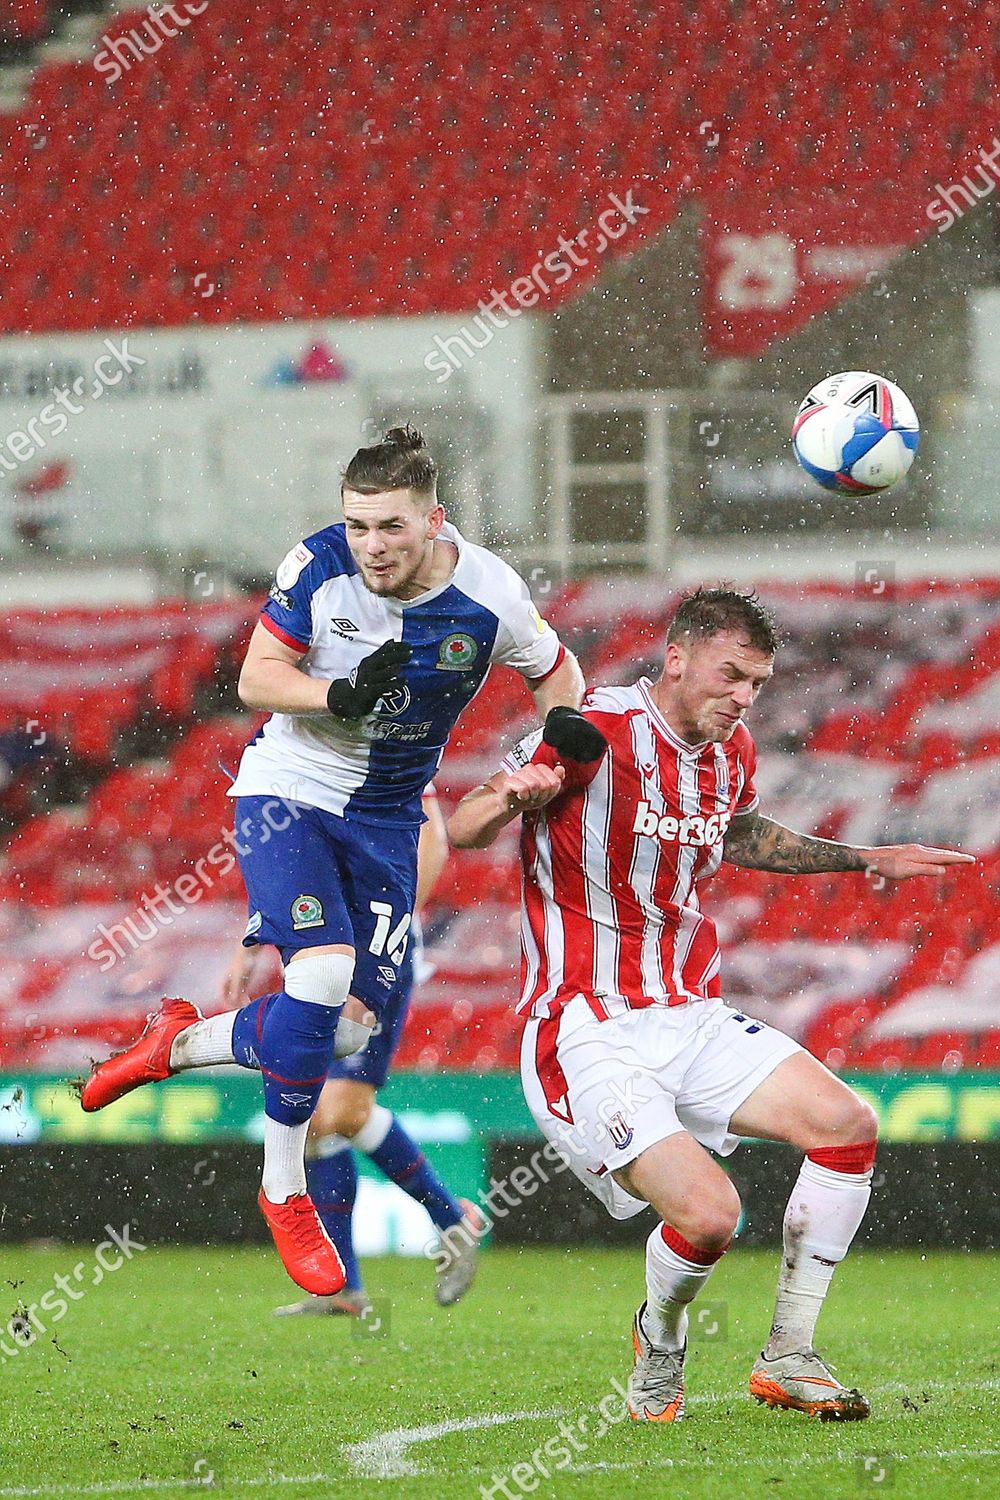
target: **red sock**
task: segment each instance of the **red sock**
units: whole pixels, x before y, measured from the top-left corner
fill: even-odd
[[[808,1159],[816,1164],[829,1170],[849,1174],[860,1175],[871,1170],[874,1164],[877,1148],[877,1138],[865,1142],[847,1145],[823,1147],[810,1150],[807,1154]]]

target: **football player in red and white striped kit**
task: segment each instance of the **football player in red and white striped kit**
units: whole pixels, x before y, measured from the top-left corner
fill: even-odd
[[[634,1419],[672,1422],[683,1417],[687,1310],[731,1241],[741,1209],[736,1188],[709,1152],[728,1156],[746,1136],[791,1143],[805,1154],[784,1218],[784,1252],[770,1337],[750,1375],[750,1391],[759,1401],[832,1419],[861,1419],[870,1413],[866,1397],[842,1385],[813,1349],[813,1332],[835,1268],[845,1256],[869,1204],[878,1119],[869,1105],[792,1039],[723,1003],[715,924],[700,908],[697,886],[726,860],[743,867],[793,874],[869,871],[892,880],[939,873],[971,856],[917,845],[860,848],[795,833],[761,814],[754,785],[755,750],[743,718],[772,674],[778,639],[773,620],[755,596],[719,587],[697,590],[680,604],[669,626],[659,680],[592,690],[576,723],[558,755],[540,731],[522,740],[492,779],[462,800],[448,826],[457,846],[486,847],[515,816],[523,815],[522,1078],[527,1101],[539,1126],[614,1217],[627,1219],[650,1204],[662,1219],[646,1241],[646,1299],[634,1319],[629,1404]]]

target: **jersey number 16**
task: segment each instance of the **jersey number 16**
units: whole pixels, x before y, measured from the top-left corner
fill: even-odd
[[[368,950],[377,957],[386,953],[391,962],[398,967],[402,962],[406,952],[412,915],[408,913],[393,927],[393,908],[384,902],[371,901],[370,909],[376,918],[375,930]]]

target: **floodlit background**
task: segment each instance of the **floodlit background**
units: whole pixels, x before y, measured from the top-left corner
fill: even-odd
[[[789,880],[725,868],[705,895],[724,937],[727,996],[792,1033],[878,1103],[889,1138],[987,1141],[1000,1130],[1000,799],[1000,468],[996,461],[1000,367],[994,21],[982,4],[583,3],[339,5],[182,0],[166,11],[12,0],[0,10],[0,936],[0,1134],[26,1151],[61,1146],[60,1170],[82,1171],[92,1142],[203,1148],[259,1139],[261,1099],[253,1076],[202,1072],[84,1118],[69,1080],[134,1033],[160,995],[182,993],[210,1009],[244,918],[239,875],[191,876],[228,827],[227,774],[259,723],[234,693],[240,657],[275,564],[300,537],[338,518],[339,473],[355,448],[407,418],[427,434],[451,519],[516,564],[595,684],[656,670],[664,618],[684,585],[726,578],[757,585],[791,636],[754,720],[766,810],[796,827],[861,843],[916,838],[969,848],[980,862],[938,883],[879,888],[861,877]],[[517,885],[513,831],[488,853],[455,855],[425,917],[432,974],[420,985],[388,1098],[460,1189],[482,1185],[495,1144],[530,1128],[516,1079]],[[795,464],[788,435],[797,404],[813,383],[840,369],[872,370],[899,382],[919,411],[924,441],[907,481],[860,501],[821,492]],[[498,671],[457,730],[439,781],[447,805],[484,777],[530,717],[517,680]],[[420,1247],[426,1227],[393,1188],[369,1180],[357,1215],[363,1248]],[[0,1234],[32,1232],[13,1217]]]

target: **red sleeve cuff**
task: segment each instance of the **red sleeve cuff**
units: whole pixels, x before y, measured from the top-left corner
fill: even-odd
[[[550,677],[559,667],[565,658],[566,654],[565,647],[560,643],[555,661],[548,671],[538,677],[530,678],[526,679],[532,687],[537,687]]]
[[[309,644],[302,642],[281,628],[266,612],[262,611],[260,615],[260,621],[269,632],[282,643],[303,654],[309,650]]]

